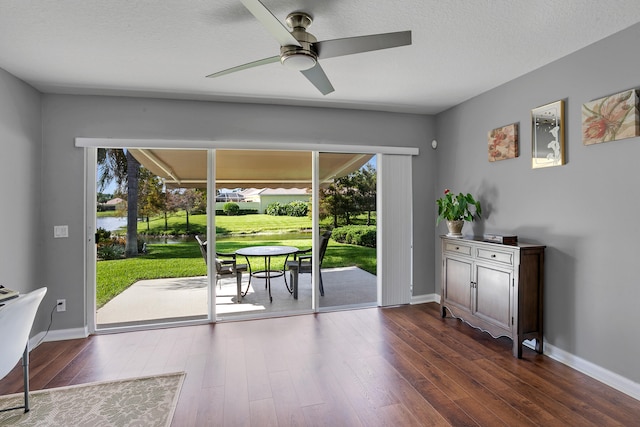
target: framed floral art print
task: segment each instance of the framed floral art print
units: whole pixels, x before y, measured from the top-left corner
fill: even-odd
[[[635,137],[640,135],[640,115],[638,109],[638,91],[634,89],[602,98],[583,104],[582,109],[582,132],[584,145],[589,145]]]
[[[509,125],[494,129],[488,132],[488,158],[489,162],[494,162],[500,160],[510,159],[518,157],[519,153],[518,144],[518,123],[514,123]]]

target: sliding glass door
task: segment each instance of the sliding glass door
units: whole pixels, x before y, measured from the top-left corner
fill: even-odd
[[[207,222],[206,207],[207,193],[206,189],[207,150],[156,150],[132,148],[118,149],[98,148],[96,187],[97,191],[95,216],[96,228],[95,287],[96,327],[100,329],[183,321],[204,320],[208,318],[207,267],[195,237],[206,238]]]
[[[312,312],[311,288],[297,279],[305,275],[297,267],[297,253],[312,248],[312,220],[310,207],[312,196],[312,153],[307,151],[243,150],[217,149],[215,153],[215,245],[218,262],[215,311],[217,320],[221,321]],[[235,255],[236,274],[229,274],[228,267]],[[238,295],[238,275],[241,279],[241,293]]]
[[[95,141],[83,139],[88,162],[93,162],[93,192],[87,191],[97,204],[88,203],[88,241],[94,249],[88,248],[87,280],[96,287],[88,292],[90,309],[94,313],[93,330],[264,317],[409,302],[411,285],[411,156],[338,151],[326,151],[233,149],[152,148],[156,142],[126,140],[128,147],[118,147],[119,140],[107,140],[117,146],[103,149]],[[135,186],[129,178],[133,166],[137,170]],[[403,266],[399,277],[395,267]],[[113,179],[100,182],[103,175]],[[124,167],[127,173],[113,172]]]
[[[376,202],[377,190],[376,155],[353,153],[330,153],[320,152],[319,157],[319,184],[315,193],[318,199],[320,236],[330,236],[326,250],[323,246],[325,240],[321,238],[318,247],[319,254],[318,299],[319,310],[333,310],[377,306],[376,252],[377,220]],[[304,279],[310,281],[310,276]]]

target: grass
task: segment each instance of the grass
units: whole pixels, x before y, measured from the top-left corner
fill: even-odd
[[[173,277],[185,277],[206,275],[206,267],[197,244],[183,243],[182,244],[150,245],[148,254],[138,257],[119,260],[98,261],[96,271],[96,302],[98,309],[138,280]]]
[[[302,230],[311,228],[311,218],[304,217],[273,216],[264,214],[254,214],[250,215],[231,216],[221,215],[216,216],[216,234],[247,234],[271,232],[288,232]],[[151,218],[148,222],[138,222],[138,232],[143,234],[158,235],[206,234],[207,215],[189,215],[189,230],[186,226],[186,215],[183,211],[168,217],[166,229],[164,217]]]
[[[195,239],[193,242],[173,244],[150,244],[146,255],[121,260],[101,261],[97,262],[96,293],[96,302],[98,309],[138,280],[147,279],[201,276],[206,275],[207,269]],[[323,263],[323,268],[343,267],[355,265],[371,273],[376,275],[376,249],[338,243],[330,240]],[[303,249],[311,247],[311,239],[280,240],[273,234],[260,241],[252,240],[250,245],[281,245],[294,246]],[[221,252],[231,252],[247,246],[247,242],[239,239],[216,242],[217,250]],[[255,256],[251,261],[253,270],[264,269],[264,259]],[[272,257],[272,263],[276,265],[282,265],[285,257]],[[269,217],[273,218],[289,218],[287,217]],[[235,219],[242,217],[226,217]]]
[[[312,222],[310,217],[273,216],[264,214],[231,216],[221,215],[216,216],[216,234],[240,234],[292,232],[311,229]],[[207,218],[206,214],[189,215],[189,230],[186,226],[186,214],[183,210],[167,217],[167,225],[165,229],[165,221],[163,216],[150,218],[148,224],[145,220],[138,223],[138,233],[158,236],[167,235],[205,234]],[[366,216],[362,215],[352,219],[353,224],[365,224]],[[321,221],[321,227],[327,227],[332,225],[332,217]],[[114,212],[100,212],[97,216],[114,216]],[[372,219],[375,221],[375,214]],[[124,235],[125,230],[121,230]]]

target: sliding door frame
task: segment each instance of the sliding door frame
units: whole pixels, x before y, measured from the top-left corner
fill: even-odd
[[[75,140],[75,146],[85,148],[85,252],[86,256],[85,269],[85,293],[86,297],[85,318],[90,333],[96,333],[95,287],[96,283],[95,250],[95,204],[96,190],[95,185],[97,148],[106,148],[202,149],[207,151],[208,166],[207,181],[208,194],[215,194],[215,149],[242,150],[305,151],[312,153],[312,191],[315,196],[319,189],[318,169],[320,153],[350,153],[383,155],[387,154],[396,155],[413,156],[418,154],[418,147],[370,146],[309,143],[279,143],[275,142],[263,143],[252,141],[221,141],[199,140],[98,138],[88,138],[82,137]],[[198,324],[216,322],[214,273],[212,269],[212,251],[208,251],[209,259],[207,263],[208,285],[208,315],[206,321],[173,321],[170,325]],[[319,312],[319,301],[317,297],[319,290],[318,250],[313,252],[312,299],[312,312]],[[215,198],[207,197],[207,240],[213,244],[209,247],[215,247]],[[319,241],[319,206],[317,197],[312,197],[312,247],[316,248]],[[147,325],[99,330],[99,332],[120,332],[124,330],[149,329],[167,327],[165,324]],[[377,274],[378,295],[383,285],[381,275]],[[410,223],[408,233],[412,234],[414,224]],[[378,242],[382,239],[378,230]],[[378,305],[383,304],[378,296]]]

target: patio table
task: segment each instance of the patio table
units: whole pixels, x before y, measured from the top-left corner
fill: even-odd
[[[246,258],[250,276],[249,284],[247,285],[247,289],[243,294],[244,297],[248,291],[252,277],[261,278],[265,279],[269,294],[270,302],[272,302],[271,287],[271,278],[283,276],[285,274],[284,267],[288,258],[288,255],[298,252],[299,248],[291,246],[285,246],[276,245],[272,246],[254,246],[238,249],[235,253],[243,256]],[[249,258],[255,256],[264,257],[265,265],[265,270],[253,271],[251,265]],[[287,256],[282,270],[271,270],[271,257],[276,256],[283,256],[283,254]],[[287,290],[291,293],[294,291],[288,287],[285,276],[284,280]]]

